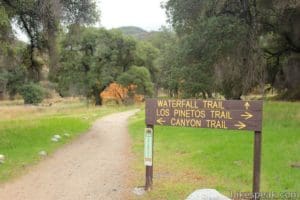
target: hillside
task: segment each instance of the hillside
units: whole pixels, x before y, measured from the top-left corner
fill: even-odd
[[[152,31],[150,32],[149,32],[139,27],[131,26],[123,26],[125,27],[120,27],[116,29],[119,30],[123,33],[123,34],[128,35],[140,40],[144,40],[146,39],[154,33],[156,33]]]

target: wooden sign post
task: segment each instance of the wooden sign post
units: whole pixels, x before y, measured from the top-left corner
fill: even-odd
[[[175,99],[146,99],[146,124],[148,129],[152,129],[152,145],[154,140],[153,129],[154,125],[202,128],[224,129],[231,130],[245,130],[254,131],[254,156],[253,179],[253,194],[255,197],[259,196],[260,179],[261,153],[262,121],[263,102],[261,101],[215,100]],[[146,165],[146,190],[148,190],[152,187],[153,167],[153,163],[150,167]],[[153,146],[151,156],[153,157]]]
[[[144,144],[144,161],[146,168],[146,180],[145,187],[148,191],[152,186],[153,174],[153,142],[154,134],[153,127],[154,126],[150,125],[145,129]]]

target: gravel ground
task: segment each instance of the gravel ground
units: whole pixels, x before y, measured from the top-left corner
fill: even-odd
[[[113,114],[98,120],[88,133],[84,134],[73,142],[67,145],[35,166],[31,168],[27,174],[17,179],[0,186],[0,199],[3,200],[111,200],[124,200],[131,191],[127,186],[127,181],[130,176],[129,172],[130,152],[130,139],[127,130],[127,119],[134,114],[137,110]]]

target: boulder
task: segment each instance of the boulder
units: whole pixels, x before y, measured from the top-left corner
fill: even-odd
[[[40,151],[39,154],[41,156],[47,156],[47,152],[45,151]]]
[[[59,140],[61,139],[61,136],[59,135],[54,135],[53,138],[55,138]]]
[[[137,187],[133,189],[133,193],[138,196],[141,196],[145,194],[145,190],[144,187]]]
[[[60,140],[54,137],[53,138],[52,136],[51,141],[56,142],[58,142]]]
[[[214,189],[200,189],[195,191],[191,194],[188,196],[186,200],[230,200],[229,198],[221,194],[217,191]]]
[[[0,155],[0,164],[3,164],[5,160],[5,156],[1,154]]]

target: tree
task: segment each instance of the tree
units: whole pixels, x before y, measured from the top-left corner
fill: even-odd
[[[7,11],[1,2],[0,3],[0,45],[0,99],[4,98],[5,94],[9,94],[10,99],[13,99],[18,92],[20,88],[24,83],[26,79],[27,74],[26,69],[23,64],[22,61],[23,54],[25,49],[25,45],[21,42],[15,41],[13,34],[12,28],[10,22],[12,19],[12,14]]]
[[[25,104],[37,104],[41,103],[44,98],[44,92],[43,88],[39,85],[34,83],[30,83],[25,85],[20,88],[20,94],[22,95]]]
[[[299,34],[300,30],[299,26],[300,18],[300,6],[299,1],[288,0],[286,1],[266,1],[261,0],[258,5],[260,10],[259,21],[262,27],[263,27],[261,33],[259,40],[260,46],[263,50],[266,61],[266,70],[267,74],[266,78],[266,82],[277,89],[281,92],[281,97],[285,99],[300,99],[300,91],[298,78],[300,74],[299,70],[300,66],[300,45]]]
[[[185,70],[199,74],[193,79],[188,74],[183,83],[198,84],[201,88],[198,87],[198,93],[206,84],[208,79],[196,79],[199,77],[210,77],[211,81],[212,89],[225,95],[226,98],[230,98],[239,99],[242,94],[246,94],[259,85],[262,89],[265,82],[266,71],[270,80],[275,81],[280,73],[287,74],[281,61],[288,57],[289,53],[297,54],[298,50],[297,29],[295,25],[298,21],[299,15],[299,3],[291,0],[286,2],[265,0],[223,0],[219,1],[203,0],[169,0],[165,5],[170,22],[177,33],[180,39],[179,45],[183,51],[182,59],[185,64],[184,66]],[[288,81],[285,83],[280,84],[285,90],[292,85],[297,83],[297,81]],[[298,63],[294,55],[292,63]],[[297,71],[295,66],[291,70]],[[284,80],[292,80],[285,77]]]
[[[153,79],[155,84],[155,96],[157,96],[157,92],[159,88],[163,88],[169,90],[169,95],[173,97],[177,97],[179,93],[180,87],[180,83],[182,79],[182,71],[181,71],[183,63],[181,58],[180,60],[180,50],[178,42],[178,38],[174,32],[163,26],[158,32],[154,32],[145,39],[146,42],[151,44],[156,50],[155,56],[150,57],[150,62],[152,59],[152,64],[155,70],[155,79]],[[150,72],[152,73],[150,68]]]
[[[140,66],[146,67],[150,73],[151,77],[151,81],[154,83],[155,87],[155,93],[157,97],[158,86],[159,88],[158,81],[158,77],[159,69],[155,62],[155,61],[158,57],[159,53],[159,50],[151,45],[150,43],[141,41],[142,42],[138,42],[137,45],[135,56],[135,65]]]
[[[61,95],[83,95],[89,98],[93,98],[97,105],[102,105],[102,100],[100,94],[112,83],[118,81],[121,75],[124,82],[124,77],[131,78],[127,80],[133,81],[132,78],[138,78],[134,81],[147,81],[144,83],[135,82],[137,87],[137,91],[148,95],[152,94],[150,88],[150,84],[155,79],[156,73],[156,68],[153,63],[159,51],[147,43],[137,41],[131,37],[125,36],[120,32],[116,30],[108,30],[96,28],[77,27],[71,26],[68,32],[62,41],[62,48],[61,67],[57,76],[58,88]],[[134,65],[140,67],[137,70]],[[147,73],[150,73],[149,78]]]
[[[160,41],[165,43],[164,47],[160,50],[160,54],[156,63],[159,67],[158,83],[159,87],[166,88],[169,92],[169,96],[174,97],[178,97],[181,85],[182,79],[182,67],[183,65],[182,60],[180,56],[180,50],[177,39],[174,37],[170,37],[173,39],[169,41]]]
[[[73,87],[78,92],[74,94],[84,95],[89,98],[93,97],[97,105],[102,105],[102,100],[99,94],[111,83],[117,79],[119,75],[127,71],[132,64],[133,66],[136,47],[136,41],[131,38],[125,37],[118,31],[108,31],[103,29],[93,28],[88,28],[80,27],[79,34],[73,35],[72,31],[69,31],[62,43],[63,46],[61,62],[62,66],[58,74],[59,91],[63,95],[70,95],[70,87]]]
[[[56,37],[61,23],[68,24],[79,24],[84,25],[93,23],[99,18],[96,9],[96,3],[92,0],[86,0],[82,1],[76,0],[34,0],[1,0],[0,2],[4,5],[6,10],[13,14],[13,18],[16,20],[21,29],[25,31],[30,40],[29,54],[30,58],[29,69],[31,79],[36,82],[40,80],[40,73],[41,67],[36,59],[36,55],[40,52],[47,50],[49,57],[50,70],[55,72],[58,66],[58,52]]]
[[[117,82],[124,86],[128,88],[133,87],[133,90],[128,92],[135,92],[138,94],[140,94],[148,96],[152,96],[153,94],[153,84],[151,80],[151,76],[149,71],[148,69],[144,67],[132,66],[128,71],[122,74],[118,77]]]
[[[160,31],[152,32],[144,39],[144,41],[149,43],[153,45],[152,46],[161,51],[163,51],[166,47],[168,44],[172,43],[176,39],[176,35],[175,32],[174,32],[167,27],[163,26],[158,30]]]
[[[6,59],[8,50],[9,50],[9,44],[11,39],[10,35],[11,31],[11,29],[9,21],[10,20],[8,15],[1,3],[0,5],[0,51],[0,100],[4,98],[4,93],[6,92],[7,78],[7,72],[6,67],[8,60]]]

